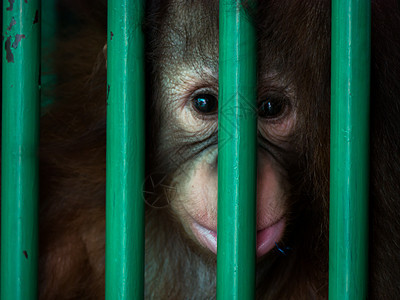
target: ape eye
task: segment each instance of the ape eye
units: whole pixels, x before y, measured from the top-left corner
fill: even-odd
[[[194,107],[196,111],[202,114],[212,114],[216,112],[218,106],[218,102],[215,96],[208,94],[199,94],[201,95],[196,95],[192,101]]]
[[[284,99],[277,97],[266,97],[268,98],[264,101],[260,102],[258,106],[258,113],[259,117],[267,119],[272,119],[277,117],[281,115],[284,111],[288,101]]]

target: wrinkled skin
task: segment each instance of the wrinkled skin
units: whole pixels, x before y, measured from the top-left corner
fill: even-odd
[[[257,234],[257,299],[327,299],[330,87],[330,1],[281,1],[259,1],[258,12],[249,11],[255,17],[258,34],[258,124]],[[147,38],[148,87],[148,161],[145,187],[146,215],[146,299],[213,299],[215,295],[217,210],[218,56],[218,1],[170,1],[149,1],[144,26]],[[40,255],[40,299],[100,299],[104,297],[105,189],[105,155],[106,33],[103,21],[82,27],[82,32],[60,41],[56,59],[62,85],[55,93],[58,99],[42,119],[41,164]],[[394,299],[399,295],[400,265],[400,224],[398,220],[400,163],[399,153],[400,107],[397,102],[400,94],[400,9],[396,1],[374,1],[372,33],[371,126],[370,256],[369,299]]]

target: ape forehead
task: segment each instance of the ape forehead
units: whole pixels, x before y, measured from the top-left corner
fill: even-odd
[[[254,18],[258,37],[258,66],[259,78],[270,78],[269,74],[274,74],[286,85],[299,86],[308,91],[322,80],[321,76],[329,75],[330,45],[330,1],[296,1],[270,0],[262,2],[257,12],[251,13]],[[214,0],[173,0],[163,2],[156,13],[156,21],[152,30],[149,54],[154,62],[155,72],[180,81],[179,71],[183,69],[199,75],[206,75],[210,73],[218,78],[219,2]]]
[[[218,1],[188,1],[176,0],[171,2],[166,11],[165,18],[161,31],[161,40],[164,45],[163,49],[163,58],[159,56],[164,63],[163,66],[168,66],[173,69],[177,65],[185,65],[191,69],[199,69],[199,67],[207,65],[208,67],[217,69],[218,65]]]

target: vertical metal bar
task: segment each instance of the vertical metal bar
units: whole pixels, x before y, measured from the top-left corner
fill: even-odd
[[[1,300],[37,299],[37,277],[38,233],[37,228],[38,166],[39,109],[40,85],[39,87],[40,47],[40,0],[3,1],[2,81],[2,133],[1,216]]]
[[[368,220],[369,130],[370,41],[370,0],[341,0],[332,3],[332,103],[331,136],[331,161],[330,224],[329,295],[330,299],[367,299]]]
[[[106,299],[142,299],[144,295],[144,206],[142,187],[144,180],[144,119],[145,115],[144,100],[144,39],[141,28],[144,9],[144,0],[108,0],[108,61],[107,138],[107,151],[106,222]]]
[[[218,164],[218,240],[217,263],[217,299],[253,299],[255,294],[256,226],[256,156],[257,141],[256,76],[256,45],[255,30],[251,19],[243,7],[240,0],[220,0],[220,9],[219,92],[219,138],[218,149],[219,153]]]

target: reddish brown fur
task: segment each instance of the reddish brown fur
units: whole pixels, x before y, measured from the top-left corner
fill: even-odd
[[[106,41],[105,26],[91,25],[88,29],[59,44],[57,64],[62,84],[56,92],[57,103],[42,118],[41,163],[40,254],[40,299],[102,299],[104,294],[105,165],[106,67],[102,49]],[[290,140],[297,162],[292,168],[288,179],[291,185],[290,222],[283,241],[292,248],[283,256],[276,248],[258,265],[257,284],[258,299],[323,299],[327,297],[327,265],[329,158],[330,72],[330,1],[261,1],[258,16],[261,70],[275,70],[277,80],[282,80],[295,90],[299,120],[294,133]],[[400,188],[400,103],[400,9],[396,0],[373,1],[371,132],[371,163],[370,266],[369,289],[370,299],[396,299],[400,293],[400,222],[398,217]],[[154,203],[146,210],[146,297],[152,299],[209,299],[215,296],[215,259],[202,251],[181,231],[179,221],[167,209],[153,209]],[[148,56],[153,68],[150,75],[155,83],[167,52],[177,50],[157,36],[178,24],[165,24],[165,18],[169,12],[166,0],[154,4],[147,16],[145,28],[150,35]],[[151,167],[149,174],[169,174],[184,155],[173,164],[164,157],[176,150],[185,149],[185,140],[177,134],[178,145],[159,145],[157,141],[157,128],[161,125],[152,120],[152,125],[149,144],[150,156],[159,168]],[[211,10],[206,20],[214,20],[217,16],[214,1],[193,1]],[[191,49],[198,49],[199,45],[196,39],[185,46]],[[260,90],[267,89],[273,83],[260,81]],[[203,49],[212,53],[215,45],[205,44]],[[182,59],[191,59],[191,52],[181,52]],[[163,99],[155,90],[153,99]],[[162,120],[162,111],[154,114]],[[156,149],[163,149],[160,154]]]

